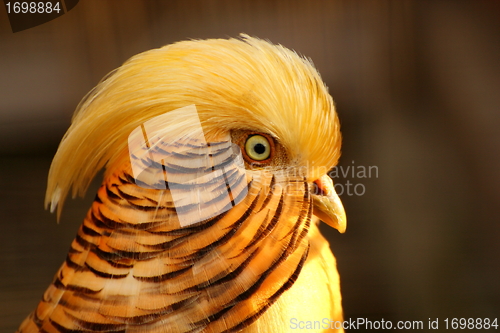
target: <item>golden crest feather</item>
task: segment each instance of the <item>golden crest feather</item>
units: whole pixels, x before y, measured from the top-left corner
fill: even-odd
[[[116,166],[128,162],[127,137],[137,126],[154,117],[191,104],[196,105],[205,135],[209,137],[230,129],[260,129],[274,136],[288,151],[296,166],[304,165],[331,168],[336,164],[340,154],[340,135],[334,104],[319,74],[310,61],[279,45],[241,34],[241,39],[218,39],[183,41],[136,55],[105,77],[78,105],[70,127],[61,142],[50,169],[45,204],[60,215],[65,198],[70,190],[73,197],[84,194],[91,181],[99,170],[105,168],[108,176]],[[298,131],[309,135],[297,135]]]

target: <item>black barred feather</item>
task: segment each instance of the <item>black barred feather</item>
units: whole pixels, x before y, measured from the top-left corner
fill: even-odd
[[[181,227],[176,217],[176,209],[167,190],[146,189],[137,184],[129,169],[105,180],[72,245],[66,260],[31,320],[41,332],[114,332],[155,331],[160,322],[170,332],[235,332],[255,321],[284,292],[293,284],[307,256],[308,245],[304,238],[309,226],[312,210],[308,186],[304,179],[291,179],[264,172],[249,172],[244,179],[249,190],[240,203],[227,212],[193,225]],[[258,299],[260,305],[243,310],[245,302],[251,303]],[[242,182],[242,178],[229,175],[225,182]],[[122,281],[119,288],[111,288],[111,281]],[[288,192],[282,191],[285,185],[294,187]],[[289,265],[294,269],[287,268],[287,274],[282,274],[283,268]],[[250,276],[246,274],[249,267],[255,273]],[[139,294],[131,293],[132,289],[142,290]],[[274,282],[263,287],[268,278]],[[121,310],[128,306],[127,317]],[[224,324],[238,321],[236,325]],[[136,219],[131,212],[138,212]],[[216,257],[225,257],[217,262]]]

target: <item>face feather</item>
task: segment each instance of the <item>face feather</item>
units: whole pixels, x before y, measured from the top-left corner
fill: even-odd
[[[310,62],[284,47],[242,34],[241,39],[217,39],[184,41],[142,53],[133,57],[101,81],[80,103],[73,118],[71,126],[63,138],[50,169],[45,203],[53,212],[58,205],[58,217],[67,193],[71,190],[73,196],[83,195],[92,179],[99,170],[105,167],[107,176],[128,160],[127,137],[135,128],[151,118],[191,104],[196,106],[207,141],[233,130],[257,130],[273,136],[286,150],[290,158],[290,166],[307,166],[309,171],[308,178],[312,180],[321,175],[315,174],[312,167],[323,167],[323,173],[335,165],[340,154],[340,135],[338,121],[332,99],[318,73]],[[180,123],[171,126],[184,126]]]

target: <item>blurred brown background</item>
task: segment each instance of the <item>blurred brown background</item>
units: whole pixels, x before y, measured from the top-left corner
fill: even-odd
[[[342,166],[377,166],[379,177],[363,178],[349,176],[335,179],[338,184],[363,184],[364,196],[342,194],[348,217],[348,233],[341,235],[324,227],[338,261],[341,277],[346,318],[367,318],[373,320],[423,320],[440,318],[442,332],[445,318],[492,318],[500,316],[500,1],[263,1],[110,1],[82,0],[75,8],[61,17],[38,27],[16,33],[11,32],[4,7],[0,8],[0,331],[13,332],[25,316],[32,311],[61,263],[94,194],[97,182],[85,198],[67,202],[60,225],[43,207],[44,190],[50,161],[80,99],[107,73],[136,53],[187,38],[233,37],[243,32],[279,43],[311,58],[321,73],[336,101],[344,136]]]

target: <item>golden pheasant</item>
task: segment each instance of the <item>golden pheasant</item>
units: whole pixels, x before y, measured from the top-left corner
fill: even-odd
[[[55,156],[49,174],[45,204],[59,215],[68,192],[83,195],[95,174],[105,167],[104,180],[62,266],[36,309],[21,325],[18,332],[291,332],[299,331],[319,332],[341,328],[342,314],[339,281],[335,260],[326,241],[317,229],[319,219],[344,232],[346,224],[345,213],[327,171],[336,165],[340,152],[341,139],[338,120],[333,101],[312,63],[284,47],[243,35],[240,39],[219,39],[184,41],[136,55],[101,81],[81,102]]]

